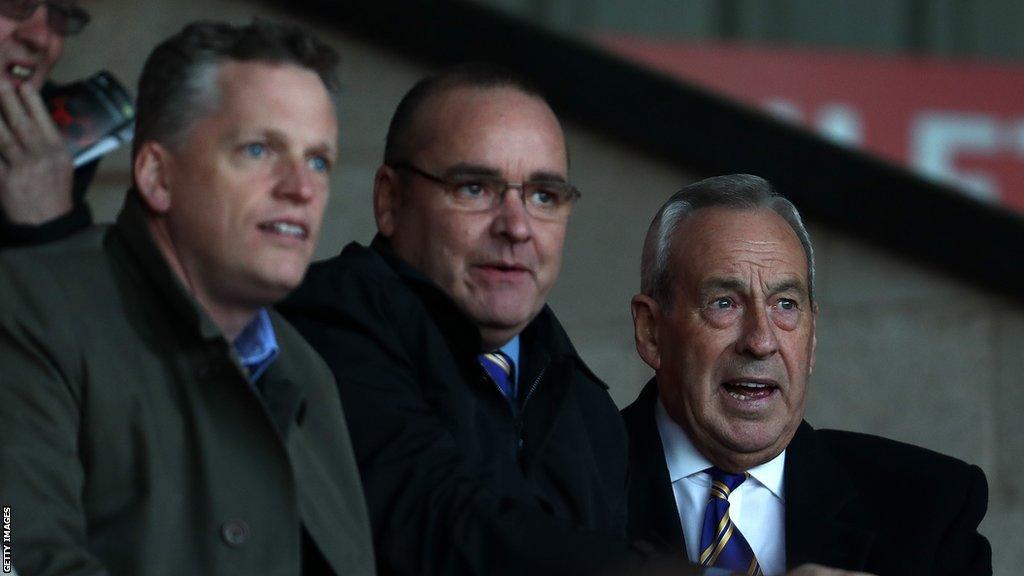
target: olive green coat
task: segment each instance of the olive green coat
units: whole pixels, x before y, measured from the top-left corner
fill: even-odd
[[[299,575],[303,542],[301,524],[338,575],[373,574],[374,566],[370,530],[359,478],[333,377],[320,358],[279,315],[270,312],[281,353],[254,388],[232,348],[167,267],[145,225],[139,203],[131,193],[115,226],[92,230],[60,244],[0,254],[0,506],[11,507],[13,563],[22,576],[66,574],[159,575]]]

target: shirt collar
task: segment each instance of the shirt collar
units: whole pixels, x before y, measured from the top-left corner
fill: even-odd
[[[250,380],[254,382],[262,375],[278,355],[279,348],[267,309],[261,309],[254,319],[248,323],[232,344],[241,362],[249,372]]]
[[[655,409],[656,424],[661,438],[670,480],[672,482],[701,473],[712,465],[693,445],[686,433],[668,414],[659,397]],[[781,500],[785,502],[783,477],[785,458],[785,449],[771,460],[748,470],[749,475],[759,482]]]
[[[519,361],[520,345],[520,338],[518,334],[514,338],[498,349],[509,358],[511,362],[513,378],[518,382],[519,376],[519,371],[517,367]]]

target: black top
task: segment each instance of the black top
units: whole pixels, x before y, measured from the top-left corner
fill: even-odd
[[[39,225],[12,224],[0,210],[0,250],[13,247],[27,246],[45,244],[66,238],[92,225],[92,216],[88,206],[84,200],[84,195],[96,172],[99,162],[99,158],[77,168],[74,173],[73,186],[73,207],[70,212]]]
[[[613,565],[640,561],[642,556],[626,539],[626,440],[624,427],[604,384],[584,365],[551,310],[545,307],[521,334],[520,381],[524,396],[522,409],[516,414],[476,360],[481,348],[480,331],[439,287],[393,254],[380,236],[368,247],[350,243],[339,256],[312,266],[304,284],[279,308],[326,359],[338,381],[370,510],[379,569],[382,574],[592,574]]]

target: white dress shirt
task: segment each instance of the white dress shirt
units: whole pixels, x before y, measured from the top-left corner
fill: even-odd
[[[772,576],[785,573],[784,493],[783,478],[785,455],[785,450],[777,457],[748,471],[750,477],[732,492],[729,498],[729,517],[750,545],[765,575]],[[710,495],[711,477],[704,471],[712,465],[692,444],[684,430],[672,420],[659,399],[656,406],[656,422],[660,435],[685,541],[685,547],[689,560],[698,562],[703,521]]]

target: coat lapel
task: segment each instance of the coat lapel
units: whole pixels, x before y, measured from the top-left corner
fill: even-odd
[[[629,483],[629,517],[628,528],[631,537],[643,539],[659,547],[681,551],[686,549],[677,507],[655,418],[657,390],[655,382],[652,378],[645,386],[637,400],[622,412],[629,435],[630,478]]]
[[[858,495],[847,474],[816,439],[815,430],[803,421],[787,449],[784,476],[786,503],[785,529],[786,539],[786,561],[788,569],[809,562],[832,567],[853,570],[863,569],[875,534],[860,527],[863,523],[857,523]]]

